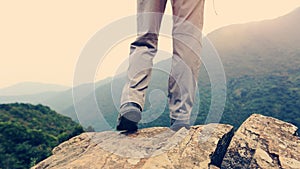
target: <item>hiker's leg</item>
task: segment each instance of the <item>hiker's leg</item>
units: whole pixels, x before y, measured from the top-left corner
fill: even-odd
[[[172,66],[169,81],[169,101],[170,115],[171,119],[182,120],[188,121],[190,117],[191,112],[195,97],[195,93],[197,88],[197,83],[200,66],[200,58],[201,44],[203,21],[204,0],[172,0],[172,6],[174,18],[173,19],[173,55]]]
[[[143,108],[145,100],[145,94],[150,80],[153,63],[153,58],[157,51],[157,46],[158,36],[162,18],[165,8],[167,0],[137,0],[137,8],[138,12],[137,16],[138,36],[136,40],[132,43],[130,47],[129,66],[127,74],[127,81],[123,89],[121,100],[121,105],[129,102],[133,102],[139,104]]]

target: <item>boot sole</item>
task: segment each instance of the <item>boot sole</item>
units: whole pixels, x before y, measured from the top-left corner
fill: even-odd
[[[119,119],[119,120],[118,124],[116,128],[118,131],[122,131],[125,130],[130,132],[135,131],[137,131],[138,127],[137,125],[138,123],[141,119],[141,112],[140,112],[133,110],[128,110],[128,111],[123,113],[123,114]]]

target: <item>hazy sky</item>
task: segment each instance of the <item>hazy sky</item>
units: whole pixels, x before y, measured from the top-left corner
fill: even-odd
[[[105,1],[101,0],[90,0],[86,1],[80,0],[0,0],[0,19],[1,23],[0,36],[0,88],[24,81],[29,81],[60,84],[72,86],[73,74],[77,59],[86,43],[95,33],[106,25],[125,16],[134,15],[136,11],[136,1],[132,0]],[[208,33],[223,26],[238,23],[242,23],[267,19],[271,19],[288,13],[300,6],[300,0],[215,0],[215,8],[218,14],[216,15],[213,7],[212,0],[206,0],[204,32]],[[113,59],[123,61],[127,56],[129,43],[132,41],[133,37],[117,43],[108,55],[120,57]],[[109,60],[103,63],[101,69],[105,71],[96,74],[96,79],[100,79],[105,76],[112,76],[116,68],[112,65],[113,60]],[[165,44],[170,43],[170,38],[162,38],[160,43],[164,50],[170,50],[170,46]],[[171,14],[169,3],[167,13]]]

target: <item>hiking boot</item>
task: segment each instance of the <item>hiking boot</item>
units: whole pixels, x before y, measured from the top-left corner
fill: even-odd
[[[171,118],[170,125],[170,129],[174,131],[177,131],[184,127],[185,128],[188,130],[190,129],[190,124],[189,120],[178,120]]]
[[[121,106],[117,122],[117,127],[115,128],[119,131],[121,131],[134,132],[138,130],[138,123],[141,119],[141,113],[142,109],[141,108],[138,104],[131,102],[127,103],[126,103]]]

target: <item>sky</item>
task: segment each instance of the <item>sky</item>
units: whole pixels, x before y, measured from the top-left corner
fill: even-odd
[[[78,0],[8,0],[0,0],[0,20],[1,24],[0,33],[0,88],[6,87],[21,82],[29,81],[64,85],[68,86],[72,86],[74,72],[78,58],[82,50],[90,39],[100,30],[104,27],[126,16],[134,15],[136,12],[136,1],[130,0],[107,1],[95,0],[82,1]],[[205,9],[204,33],[206,34],[226,25],[237,24],[276,18],[286,14],[300,6],[300,0],[215,0],[215,7],[212,0],[206,0]],[[95,73],[95,80],[100,80],[109,76],[113,76],[119,68],[119,65],[127,59],[129,51],[129,44],[136,37],[132,36],[121,39],[118,43],[113,45],[107,54],[104,61],[99,66],[99,71]],[[162,51],[171,51],[171,39],[167,37],[161,37],[159,44]],[[171,15],[170,3],[168,3],[166,13]]]

